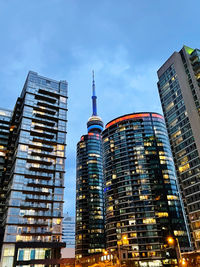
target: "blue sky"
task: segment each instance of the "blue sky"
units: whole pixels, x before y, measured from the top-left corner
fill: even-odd
[[[1,31],[0,54],[0,73],[1,107],[13,109],[15,102],[21,91],[28,71],[33,70],[44,76],[59,80],[67,80],[69,84],[69,100],[66,173],[65,182],[65,212],[68,211],[71,215],[75,215],[75,183],[76,173],[75,169],[76,151],[76,145],[82,134],[86,134],[86,123],[91,113],[91,84],[92,72],[94,68],[98,101],[98,112],[105,123],[123,114],[142,111],[151,111],[162,112],[157,91],[157,78],[156,71],[175,50],[179,51],[184,44],[196,48],[200,48],[199,19],[200,2],[192,0],[188,1],[182,0],[139,0],[42,0],[0,0],[0,27]]]

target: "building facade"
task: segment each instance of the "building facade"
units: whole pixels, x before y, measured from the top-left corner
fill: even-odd
[[[62,241],[62,215],[64,180],[64,164],[65,158],[67,110],[67,85],[66,81],[62,81],[58,82],[41,76],[34,72],[29,72],[24,87],[20,96],[17,100],[10,122],[10,129],[8,143],[9,150],[7,151],[3,184],[7,189],[5,207],[3,211],[2,226],[4,233],[0,267],[4,267],[33,265],[36,267],[50,266],[48,264],[53,258],[54,261],[60,257],[60,248],[66,245]]]
[[[97,253],[103,252],[105,247],[104,228],[104,214],[103,191],[103,158],[101,133],[103,129],[103,123],[100,117],[97,116],[95,88],[94,79],[93,82],[93,94],[92,98],[93,106],[93,114],[89,119],[87,125],[88,131],[88,135],[83,135],[77,145],[77,165],[76,188],[76,247],[75,249],[76,259],[79,259]]]
[[[163,110],[171,146],[182,197],[189,225],[194,250],[200,250],[200,138],[199,140],[200,125],[200,50],[190,48],[185,46],[178,52],[174,52],[158,71],[158,87]]]
[[[119,258],[132,261],[137,266],[177,266],[176,256],[173,249],[168,248],[168,237],[178,239],[180,247],[184,250],[190,246],[187,235],[187,232],[178,191],[174,167],[168,138],[164,120],[162,116],[156,113],[136,113],[123,116],[109,122],[103,132],[104,172],[105,215],[106,233],[106,248],[113,254],[117,253]]]
[[[66,243],[66,247],[69,248],[75,248],[75,217],[67,215],[69,214],[67,213],[68,214],[64,214],[63,222],[62,227],[62,241]]]
[[[10,124],[12,113],[10,110],[0,109],[0,254],[1,252],[1,247],[3,238],[4,230],[2,227],[3,212],[5,208],[6,196],[6,194],[7,190],[6,185],[3,184],[4,178],[5,169],[5,164],[8,147],[8,143],[10,128]]]

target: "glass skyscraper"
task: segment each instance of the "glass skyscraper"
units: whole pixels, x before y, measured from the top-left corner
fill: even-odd
[[[36,73],[31,71],[28,75],[22,92],[16,103],[10,122],[10,129],[2,183],[6,190],[6,196],[5,207],[3,211],[2,228],[4,232],[1,259],[1,267],[24,266],[50,266],[57,266],[56,261],[60,256],[60,248],[66,246],[62,242],[62,215],[64,180],[64,164],[65,158],[67,110],[67,85],[66,81],[62,81],[58,82],[41,76]]]
[[[103,191],[103,163],[102,140],[101,133],[103,129],[103,123],[100,117],[97,116],[96,100],[94,78],[93,80],[93,94],[92,98],[93,108],[93,114],[89,119],[87,125],[88,131],[88,135],[83,135],[77,145],[77,165],[76,188],[76,246],[75,250],[76,258],[77,259],[97,253],[103,252],[105,247],[104,230],[104,214]]]
[[[68,213],[63,215],[64,219],[63,217],[62,232],[62,241],[66,243],[66,247],[69,248],[74,248],[75,250],[75,217],[71,216],[68,215]]]
[[[105,214],[106,236],[106,246],[109,252],[114,254],[118,253],[118,257],[127,261],[132,261],[133,266],[177,266],[176,256],[173,249],[171,251],[167,246],[169,236],[177,239],[182,250],[188,249],[190,245],[188,240],[186,228],[177,186],[176,176],[167,133],[164,120],[162,116],[156,113],[135,113],[119,117],[109,122],[103,132],[104,170]],[[123,242],[125,236],[125,245]]]
[[[200,250],[200,140],[199,136],[200,130],[200,50],[185,46],[178,52],[174,52],[158,71],[158,79],[159,77],[158,87],[162,106],[168,132],[175,164],[178,179],[180,186],[181,193],[190,228],[192,242],[195,250]]]
[[[2,109],[0,109],[0,252],[1,250],[3,235],[3,231],[4,233],[2,226],[3,213],[5,209],[6,195],[7,190],[6,185],[3,184],[5,168],[5,163],[8,146],[8,142],[10,129],[10,122],[12,114],[12,112],[8,110]]]

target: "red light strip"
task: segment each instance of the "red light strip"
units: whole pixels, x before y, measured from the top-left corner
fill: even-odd
[[[106,128],[108,128],[113,125],[119,122],[130,119],[145,117],[150,117],[150,113],[143,113],[139,114],[127,115],[117,119],[111,122],[106,125]],[[163,117],[161,115],[157,114],[152,114],[152,117],[155,117],[163,119]]]
[[[164,119],[162,115],[156,114],[152,114],[152,117],[156,117],[162,119]]]

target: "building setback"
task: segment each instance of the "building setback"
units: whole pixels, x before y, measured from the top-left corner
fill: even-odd
[[[10,123],[10,130],[8,142],[8,148],[5,165],[5,172],[3,180],[3,184],[6,188],[6,199],[2,224],[2,228],[4,232],[1,259],[1,267],[21,266],[41,264],[40,266],[46,266],[51,259],[57,260],[60,256],[60,248],[66,245],[62,243],[62,215],[64,180],[64,169],[66,138],[67,106],[67,85],[66,81],[62,81],[58,82],[41,76],[34,72],[29,72],[24,87],[20,96],[17,100]]]
[[[76,247],[75,249],[76,259],[78,259],[97,253],[103,252],[105,247],[104,228],[104,214],[103,191],[103,163],[102,140],[101,133],[103,129],[103,123],[100,117],[97,116],[96,100],[94,78],[93,80],[93,94],[92,98],[93,108],[93,114],[89,119],[87,125],[88,131],[88,135],[83,135],[77,145],[77,165],[76,188]]]
[[[166,129],[163,117],[156,113],[135,113],[123,116],[109,122],[103,132],[104,170],[105,213],[106,235],[106,248],[113,254],[117,253],[119,258],[134,261],[137,266],[173,266],[177,263],[174,251],[166,248],[168,237],[177,238],[180,246],[182,250],[188,249],[189,243],[177,186],[175,172]],[[124,245],[124,236],[126,241]]]
[[[159,77],[158,87],[164,115],[173,155],[182,197],[190,229],[192,242],[195,250],[200,250],[200,137],[199,139],[200,128],[200,50],[190,48],[185,46],[178,52],[174,52],[158,71],[158,79]]]

